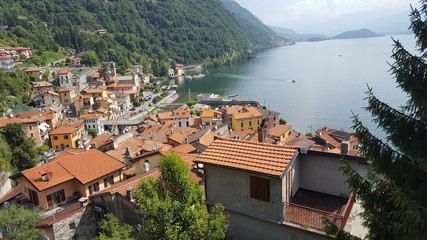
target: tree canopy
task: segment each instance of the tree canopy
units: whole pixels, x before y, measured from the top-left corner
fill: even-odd
[[[42,219],[41,213],[37,210],[30,210],[17,205],[13,205],[7,208],[0,208],[0,229],[5,229],[10,234],[12,239],[20,239],[24,240],[33,239],[38,239],[38,233],[35,227]]]
[[[132,234],[133,230],[132,226],[131,226],[127,224],[120,224],[118,218],[114,216],[115,215],[109,213],[105,215],[105,219],[100,222],[99,229],[100,229],[99,236],[94,240],[131,240],[133,239]]]
[[[367,239],[426,239],[427,233],[427,105],[427,65],[426,61],[427,37],[427,0],[421,0],[422,5],[420,9],[412,9],[410,16],[411,20],[411,28],[415,34],[419,55],[413,55],[404,48],[398,40],[394,40],[394,48],[392,52],[392,57],[394,61],[391,65],[391,71],[399,87],[408,95],[409,99],[401,110],[395,109],[383,102],[375,96],[373,90],[369,88],[367,94],[368,107],[365,109],[372,114],[373,120],[387,135],[384,140],[372,135],[367,127],[355,115],[353,127],[361,145],[360,153],[368,159],[369,165],[367,176],[361,176],[343,161],[342,169],[347,176],[349,185],[353,188],[363,208],[362,216],[365,225],[369,230]],[[342,239],[351,237],[330,225],[326,228],[329,233],[337,236]]]
[[[173,154],[162,157],[160,164],[161,176],[159,179],[148,178],[141,183],[136,192],[136,201],[139,206],[143,220],[143,224],[140,233],[140,237],[144,239],[224,239],[226,236],[226,228],[228,224],[228,219],[224,212],[224,208],[220,205],[215,205],[208,214],[204,200],[204,193],[200,187],[190,176],[186,165],[176,154]]]
[[[29,138],[26,136],[22,126],[22,124],[16,123],[6,124],[3,134],[11,152],[10,164],[11,164],[13,170],[19,172],[36,166],[39,161],[38,153],[34,139]]]

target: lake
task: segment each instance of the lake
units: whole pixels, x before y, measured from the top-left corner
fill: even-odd
[[[390,36],[376,38],[333,40],[317,42],[300,42],[295,45],[271,49],[258,54],[256,58],[244,63],[236,63],[231,66],[208,70],[204,79],[182,80],[178,82],[179,103],[188,101],[190,88],[191,98],[202,92],[211,92],[224,96],[238,94],[238,100],[255,100],[275,111],[280,112],[282,117],[296,130],[302,133],[320,128],[324,126],[351,131],[352,121],[352,112],[356,113],[369,128],[376,134],[382,135],[371,121],[371,116],[362,109],[368,104],[363,100],[368,85],[373,89],[374,93],[378,98],[394,107],[398,107],[405,104],[407,98],[397,86],[389,71],[390,67],[387,62],[391,62],[392,40]],[[415,52],[415,41],[413,35],[395,35],[394,39],[399,39],[408,51]]]

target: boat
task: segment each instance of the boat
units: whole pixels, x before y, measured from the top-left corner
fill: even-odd
[[[236,97],[239,95],[237,94],[231,94],[233,95],[228,95],[229,98]]]

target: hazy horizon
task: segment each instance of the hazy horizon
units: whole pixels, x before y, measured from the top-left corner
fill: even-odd
[[[239,4],[250,11],[267,25],[285,28],[289,28],[299,33],[311,33],[324,34],[330,36],[338,34],[344,31],[367,28],[375,32],[399,32],[407,30],[410,24],[408,16],[411,10],[410,5],[418,7],[420,3],[416,0],[317,0],[290,0],[286,1],[266,0],[261,2],[253,0],[234,0]]]

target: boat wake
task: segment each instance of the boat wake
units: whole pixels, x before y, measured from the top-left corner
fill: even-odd
[[[249,79],[247,80],[260,79],[269,81],[273,81],[286,82],[295,83],[296,81],[294,80],[290,80],[274,78],[258,78],[241,75],[230,74],[224,73],[218,73],[213,75],[216,77],[223,78],[240,79]]]

